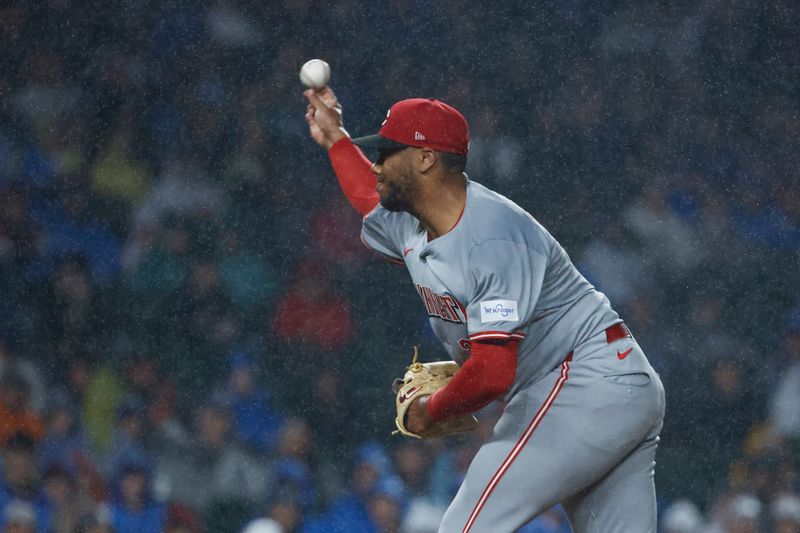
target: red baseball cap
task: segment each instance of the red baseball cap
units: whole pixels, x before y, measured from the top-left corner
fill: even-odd
[[[466,155],[468,151],[468,123],[459,111],[445,103],[435,99],[414,98],[399,101],[391,107],[378,133],[374,135],[353,139],[353,143],[361,147],[374,149],[389,148],[402,145],[431,149],[437,151]]]

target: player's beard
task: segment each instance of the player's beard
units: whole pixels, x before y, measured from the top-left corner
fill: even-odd
[[[383,183],[381,188],[380,203],[386,209],[393,212],[404,211],[410,211],[412,200],[418,188],[418,182],[411,169],[405,169],[402,175],[390,181],[386,180]]]

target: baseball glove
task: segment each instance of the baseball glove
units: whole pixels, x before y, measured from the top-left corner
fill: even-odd
[[[474,430],[479,423],[473,415],[464,415],[443,420],[436,423],[427,431],[423,434],[417,434],[410,431],[405,426],[407,411],[414,398],[431,395],[446,385],[460,367],[455,361],[446,361],[427,363],[417,363],[418,350],[415,346],[413,360],[402,379],[396,379],[392,387],[395,397],[397,414],[395,422],[398,429],[393,434],[399,433],[416,438],[432,438],[444,436],[449,434]]]

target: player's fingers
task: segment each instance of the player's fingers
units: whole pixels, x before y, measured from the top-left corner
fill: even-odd
[[[338,106],[338,101],[334,92],[328,85],[322,88],[317,90],[316,92],[320,99],[329,107],[333,108]]]
[[[315,99],[318,99],[313,89],[308,89],[304,91],[303,90],[303,95],[307,100],[309,104],[309,105],[313,105]]]
[[[328,107],[320,98],[317,94],[315,90],[309,89],[303,93],[311,105],[312,105],[317,109],[328,109]]]
[[[336,99],[335,94],[331,88],[331,87],[326,85],[326,86],[316,90],[317,94],[322,98],[329,98]]]
[[[342,107],[332,89],[328,85],[319,91],[321,99],[331,108],[341,115],[342,113]]]

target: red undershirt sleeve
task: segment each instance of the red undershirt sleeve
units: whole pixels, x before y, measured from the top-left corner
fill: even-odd
[[[332,145],[328,153],[333,168],[337,176],[341,188],[351,205],[363,216],[371,212],[379,202],[379,196],[376,190],[376,178],[371,169],[372,164],[352,142],[349,137],[344,137]]]
[[[471,355],[447,385],[432,395],[428,403],[428,412],[431,418],[436,421],[477,411],[506,392],[513,383],[516,373],[519,340],[512,339],[502,344],[474,342],[471,351]]]

